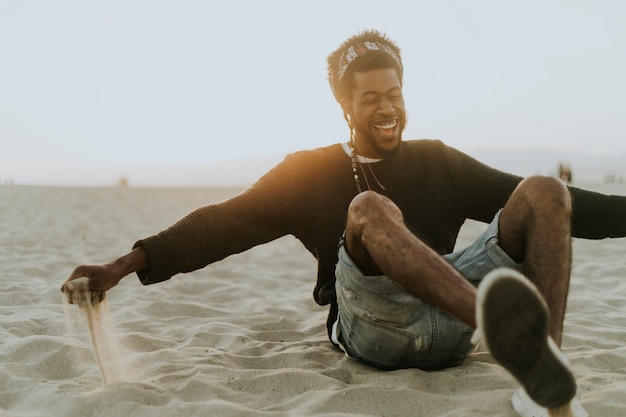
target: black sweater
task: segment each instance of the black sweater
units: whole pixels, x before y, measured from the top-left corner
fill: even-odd
[[[336,317],[335,275],[334,270],[337,259],[337,244],[345,228],[348,205],[357,193],[350,160],[340,144],[296,153],[288,156],[243,193],[224,202],[199,208],[158,234],[138,241],[135,246],[141,246],[147,251],[150,268],[137,272],[143,285],[167,280],[177,273],[190,272],[231,255],[289,234],[299,239],[318,261],[317,282],[313,293],[315,301],[321,305],[331,304],[330,325]],[[370,177],[369,182],[375,190],[387,196],[399,206],[410,230],[440,255],[453,251],[459,229],[467,218],[489,223],[497,211],[502,208],[521,178],[491,168],[455,149],[433,140],[403,141],[395,153],[379,162],[370,164],[385,190],[376,189],[376,182]],[[573,201],[572,236],[595,239],[626,236],[626,197],[605,195],[571,187]]]

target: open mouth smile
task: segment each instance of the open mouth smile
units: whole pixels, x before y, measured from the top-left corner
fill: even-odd
[[[378,123],[372,125],[378,130],[384,131],[391,130],[395,129],[398,123],[398,119],[393,119],[395,120],[388,121],[384,123]]]
[[[390,139],[395,138],[396,134],[396,130],[399,124],[398,119],[391,119],[393,120],[386,119],[388,120],[372,123],[373,128],[385,139]]]

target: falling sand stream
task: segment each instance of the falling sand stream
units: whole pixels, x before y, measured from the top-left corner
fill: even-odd
[[[73,281],[66,286],[65,296],[67,302],[78,306],[84,314],[87,322],[96,360],[97,360],[104,384],[110,382],[111,372],[115,373],[114,360],[111,356],[111,342],[110,337],[106,337],[107,333],[103,325],[103,311],[107,311],[106,306],[106,293],[99,291],[90,291],[88,288],[88,278],[80,278]]]

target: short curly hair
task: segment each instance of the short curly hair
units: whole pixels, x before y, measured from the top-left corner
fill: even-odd
[[[342,43],[339,48],[330,54],[327,59],[328,67],[328,79],[335,98],[339,102],[343,99],[349,99],[354,86],[354,73],[386,68],[395,68],[402,84],[403,70],[401,59],[401,52],[398,46],[385,35],[375,30],[366,30],[351,37]],[[350,48],[361,45],[373,45],[381,45],[381,49],[376,46],[365,49],[365,53],[358,54],[346,62],[346,55]]]

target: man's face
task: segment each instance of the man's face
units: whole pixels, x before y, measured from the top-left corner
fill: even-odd
[[[344,109],[350,116],[355,133],[355,147],[357,152],[364,156],[372,158],[382,158],[387,154],[395,150],[399,144],[406,122],[406,117],[401,85],[397,72],[392,68],[387,68],[355,73],[355,87],[353,91],[352,98],[344,103]]]

